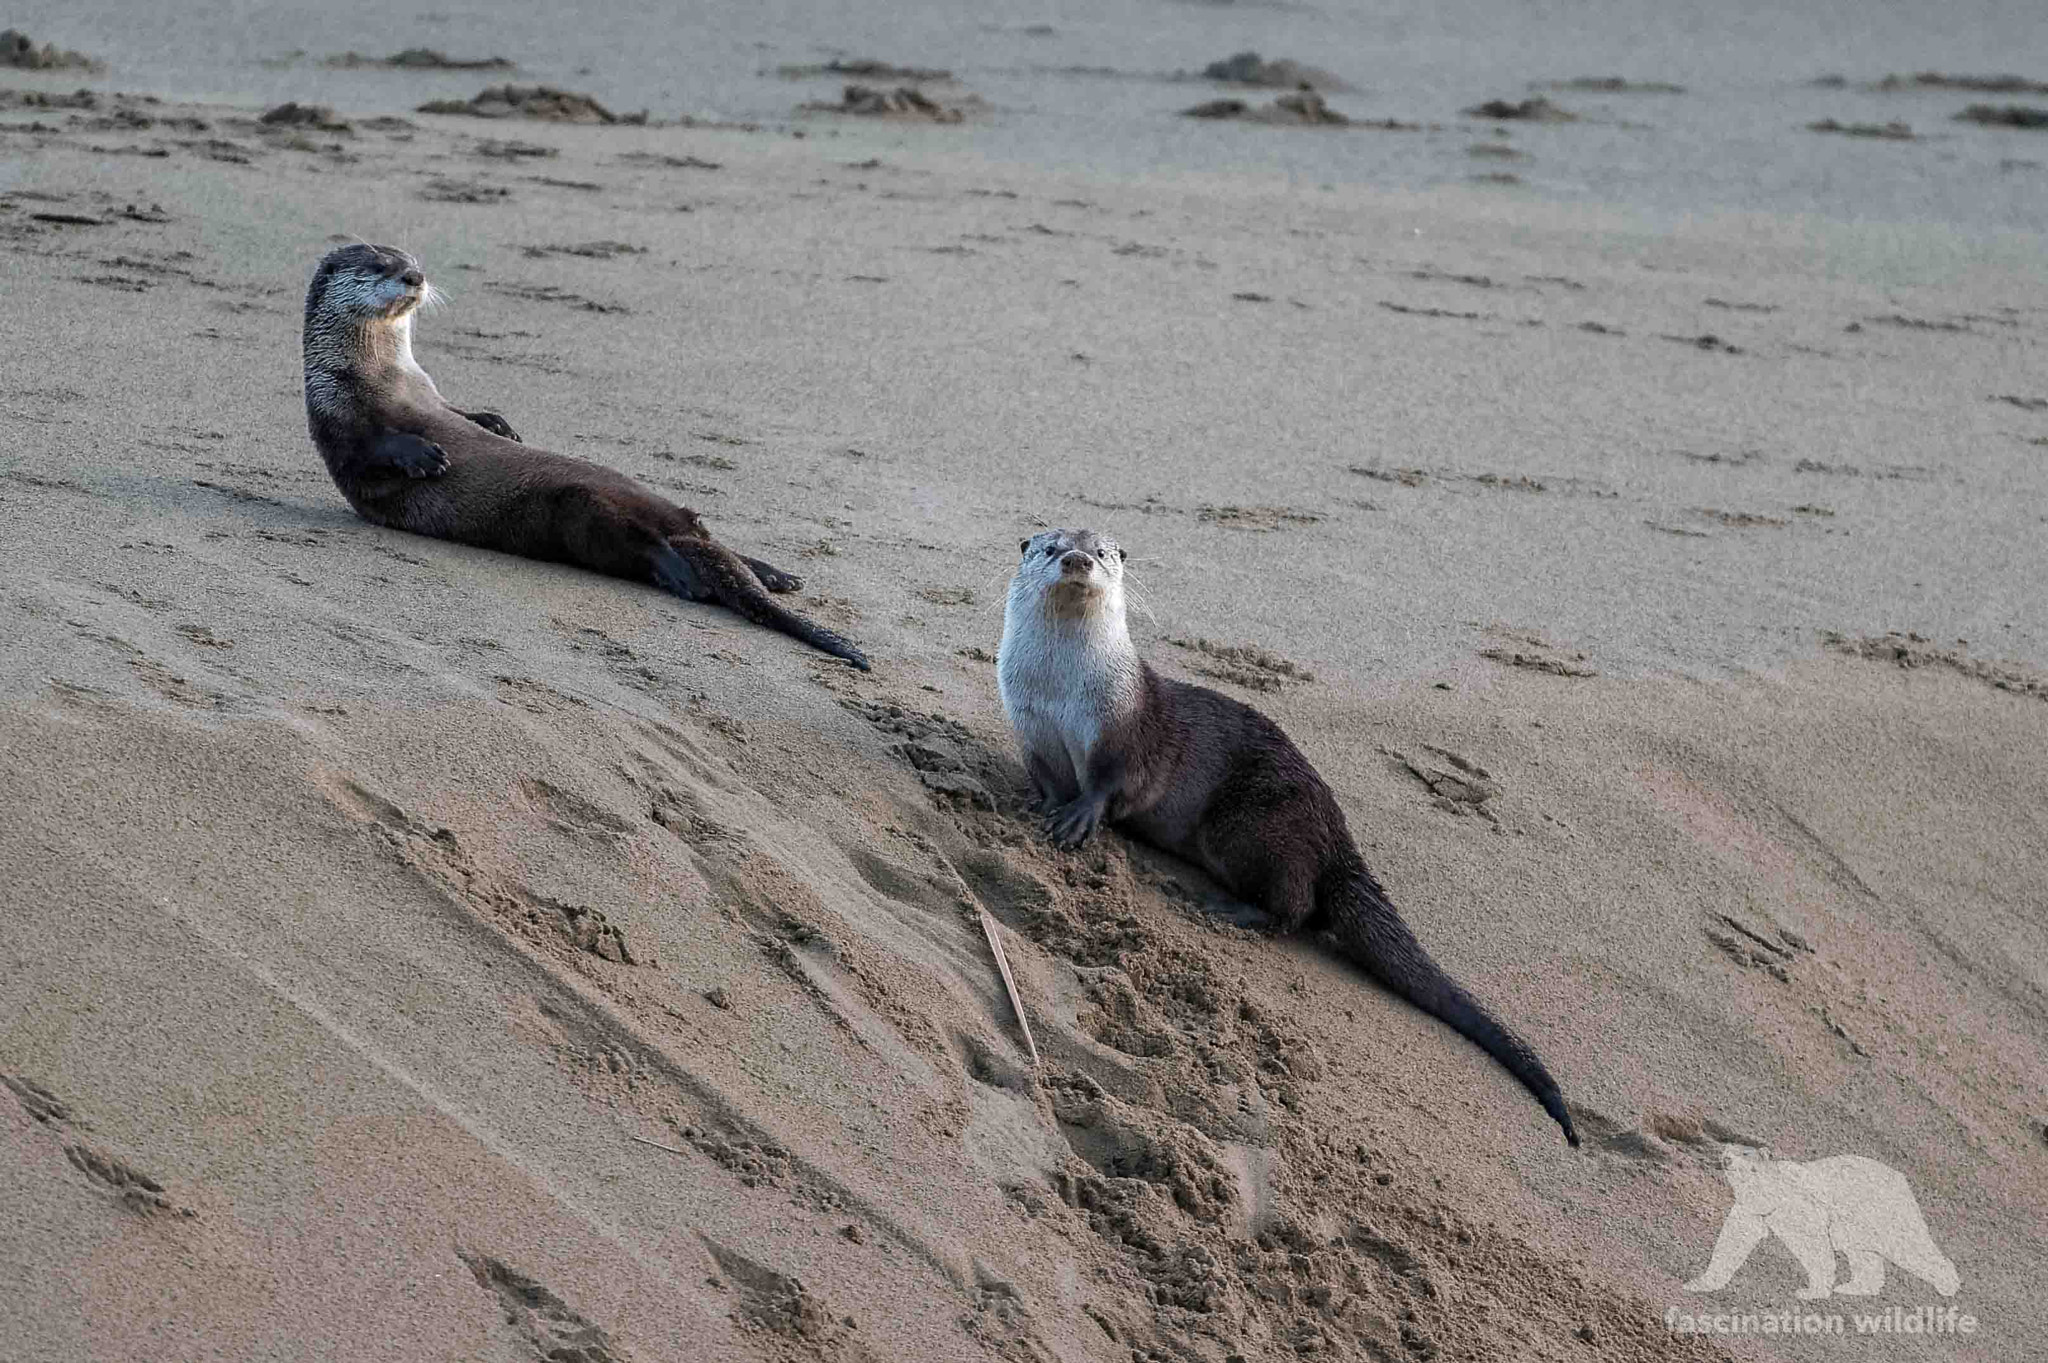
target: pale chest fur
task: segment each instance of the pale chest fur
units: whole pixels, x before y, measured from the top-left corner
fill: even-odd
[[[1021,750],[1056,770],[1070,772],[1077,788],[1084,783],[1089,758],[1114,718],[1134,704],[1139,680],[1139,663],[1120,619],[1097,617],[1082,620],[1053,618],[1038,608],[1037,598],[1013,599],[1008,609],[998,663],[998,689]]]

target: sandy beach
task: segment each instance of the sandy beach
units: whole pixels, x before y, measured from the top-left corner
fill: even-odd
[[[707,41],[726,83],[658,73],[647,51],[452,13],[362,34],[261,19],[240,39],[169,35],[41,5],[8,22],[100,65],[0,70],[0,308],[0,822],[0,1356],[42,1359],[939,1360],[2021,1360],[2048,1332],[2038,1285],[2048,1233],[2048,282],[2048,132],[1956,120],[1966,104],[2048,106],[2048,95],[1882,84],[1893,72],[2006,70],[1989,5],[1923,55],[1897,15],[1837,50],[1792,44],[1738,89],[1714,62],[1616,33],[1517,55],[1508,35],[1450,81],[1463,12],[1403,33],[1412,67],[1331,47],[1332,11],[1161,3],[1093,21],[966,14],[921,48],[905,26]],[[1287,728],[1337,792],[1364,852],[1425,945],[1543,1053],[1585,1138],[1576,1152],[1499,1066],[1311,941],[1273,939],[1192,869],[1112,835],[1065,854],[1039,839],[994,683],[1003,597],[1020,539],[1048,526],[1094,526],[1129,549],[1137,645],[1157,669],[1252,702]],[[325,250],[358,238],[411,250],[449,301],[418,321],[416,354],[452,404],[504,412],[529,443],[603,462],[698,510],[722,541],[803,575],[795,606],[866,649],[871,675],[655,589],[371,527],[342,501],[306,435],[299,336],[306,279]],[[1876,1295],[1814,1299],[1787,1243],[1762,1244],[1725,1289],[1692,1293],[1732,1207],[1728,1144],[1799,1162],[1860,1155],[1900,1173],[1961,1285],[1949,1296],[1896,1261]],[[1200,64],[1252,46],[1334,71],[1350,127],[1181,118],[1189,105],[1288,94],[1199,79]],[[948,79],[891,78],[961,118],[823,112],[860,76],[782,72],[854,57],[947,67]],[[588,92],[615,122],[420,113],[507,83]],[[1577,121],[1523,124],[1461,111],[1539,88]],[[1042,1060],[1034,1070],[982,931],[996,918]],[[511,71],[353,65],[419,44]],[[1678,92],[1550,88],[1622,70]],[[1834,1319],[1847,1335],[1764,1332],[1763,1317]],[[1825,117],[1914,138],[1809,131]],[[327,112],[264,123],[286,99]]]

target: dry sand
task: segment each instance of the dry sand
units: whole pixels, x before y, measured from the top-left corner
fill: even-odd
[[[0,1073],[0,1353],[42,1359],[1708,1359],[2021,1359],[2048,1333],[2038,1282],[2048,1230],[2044,503],[2048,466],[2041,239],[1755,215],[1654,230],[1628,212],[1501,199],[1492,191],[1301,190],[1271,177],[1118,178],[986,165],[936,129],[573,127],[341,109],[353,130],[262,128],[260,109],[114,103],[2,110],[0,537]],[[1316,948],[1247,930],[1190,871],[1113,838],[1057,855],[1024,819],[990,664],[1015,543],[1041,524],[1094,524],[1130,546],[1154,664],[1250,698],[1285,723],[1338,790],[1367,853],[1427,944],[1550,1059],[1588,1140],[1578,1153],[1495,1065]],[[531,442],[607,461],[698,507],[729,543],[806,574],[801,608],[866,645],[877,670],[862,677],[729,615],[615,581],[369,528],[340,501],[303,433],[297,332],[304,278],[338,232],[406,245],[454,300],[419,326],[419,354],[452,402],[503,411]],[[1862,1153],[1904,1172],[1963,1285],[1952,1303],[1896,1268],[1880,1297],[1816,1308],[1960,1306],[1973,1337],[1696,1342],[1667,1332],[1667,1310],[1785,1311],[1803,1279],[1776,1245],[1713,1299],[1688,1294],[1730,1203],[1719,1140],[1765,1142],[1790,1160]],[[1000,919],[1045,1064],[1031,1074],[975,913]]]

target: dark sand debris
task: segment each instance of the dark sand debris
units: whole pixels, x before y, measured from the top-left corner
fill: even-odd
[[[478,181],[463,181],[445,177],[435,177],[421,192],[421,197],[430,201],[463,204],[485,204],[500,203],[512,196],[509,188]]]
[[[1831,118],[1807,124],[1810,131],[1884,140],[1916,140],[1916,135],[1906,122],[1894,121],[1883,124],[1861,123],[1843,123]]]
[[[1745,353],[1742,348],[1732,344],[1712,333],[1708,333],[1695,336],[1689,336],[1673,334],[1661,334],[1662,339],[1686,345],[1705,351],[1736,355]]]
[[[1906,75],[1890,74],[1877,84],[1880,90],[1920,89],[1958,90],[1989,94],[2048,94],[2048,82],[2037,81],[2010,74],[1983,76],[1954,75],[1929,71]]]
[[[1638,82],[1619,77],[1579,77],[1568,80],[1551,82],[1544,88],[1594,93],[1649,93],[1672,94],[1685,93],[1686,87],[1672,83],[1652,81]]]
[[[632,151],[620,154],[619,161],[625,164],[647,165],[681,169],[717,170],[722,168],[722,163],[713,162],[691,155],[676,156],[671,154],[642,151]],[[875,161],[864,168],[877,167],[882,163]]]
[[[1556,105],[1543,96],[1535,96],[1520,102],[1495,99],[1468,108],[1463,111],[1466,116],[1504,121],[1562,122],[1577,121],[1578,116]]]
[[[592,124],[645,124],[648,114],[616,115],[590,96],[547,86],[508,85],[487,88],[470,100],[434,100],[418,106],[418,113],[465,115],[490,118],[523,117],[553,121]]]
[[[81,88],[73,93],[64,94],[12,89],[0,90],[0,108],[21,107],[28,108],[93,110],[100,107],[100,97],[93,91]]]
[[[1183,116],[1216,120],[1235,120],[1285,126],[1344,126],[1353,123],[1349,117],[1328,107],[1322,96],[1311,90],[1300,90],[1292,94],[1280,96],[1269,104],[1255,107],[1240,99],[1223,99],[1206,102],[1181,111]]]
[[[1380,299],[1379,306],[1389,311],[1401,314],[1434,318],[1448,318],[1462,320],[1484,320],[1486,315],[1478,312],[1453,310],[1435,307],[1417,307]]]
[[[791,64],[778,67],[777,74],[785,78],[796,79],[827,77],[858,77],[874,81],[936,82],[953,80],[953,72],[944,69],[902,66],[874,59],[835,59],[822,64]]]
[[[423,70],[514,70],[516,64],[509,59],[499,56],[472,59],[452,58],[432,48],[414,47],[380,58],[349,52],[324,59],[323,65],[350,69],[366,67]]]
[[[261,116],[260,123],[271,128],[309,128],[322,131],[347,133],[353,131],[352,126],[328,106],[288,102],[270,109]]]
[[[1515,668],[1569,678],[1590,678],[1599,673],[1589,664],[1587,652],[1561,647],[1534,633],[1518,632],[1503,632],[1509,644],[1480,649],[1477,654],[1481,658]]]
[[[1903,669],[1938,668],[1953,671],[2003,692],[2048,701],[2048,676],[2025,664],[1996,662],[1971,656],[1967,640],[1957,639],[1954,647],[1945,648],[1919,633],[1892,631],[1883,636],[1850,637],[1834,631],[1823,631],[1822,642],[1829,650],[1868,660],[1891,663]]]
[[[26,34],[11,28],[0,32],[0,66],[34,70],[73,69],[96,71],[103,69],[102,63],[79,52],[61,49],[50,43],[38,45]]]
[[[646,254],[648,248],[612,240],[600,240],[590,242],[561,245],[530,245],[523,248],[523,254],[530,258],[542,258],[552,255],[566,255],[594,259],[611,259],[626,255]]]
[[[2033,129],[2048,129],[2048,108],[2018,105],[1996,105],[1976,104],[1967,107],[1954,117],[1960,121],[1968,121],[1986,125]]]
[[[1228,645],[1197,637],[1169,637],[1164,642],[1197,655],[1188,665],[1195,672],[1253,690],[1273,692],[1290,683],[1309,683],[1315,680],[1313,673],[1284,657],[1256,645]]]
[[[1201,73],[1202,78],[1242,85],[1290,90],[1309,89],[1348,93],[1356,88],[1329,71],[1287,59],[1265,60],[1255,51],[1245,51],[1209,64]]]
[[[559,154],[557,148],[515,139],[493,139],[485,138],[478,141],[473,149],[475,155],[492,159],[514,160],[555,158]]]
[[[844,87],[840,103],[811,102],[800,107],[806,110],[869,117],[877,117],[948,123],[961,122],[964,117],[963,107],[938,103],[915,87],[906,85],[886,90],[859,84],[849,84]]]
[[[1782,528],[1790,524],[1785,518],[1764,514],[1702,507],[1696,509],[1696,514],[1703,518],[1731,528],[1739,529],[1762,528]]]

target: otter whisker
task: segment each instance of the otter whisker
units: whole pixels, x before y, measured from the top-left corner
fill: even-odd
[[[1156,629],[1159,625],[1158,618],[1150,606],[1148,595],[1143,586],[1131,573],[1126,563],[1124,576],[1127,604],[1145,616]]]

